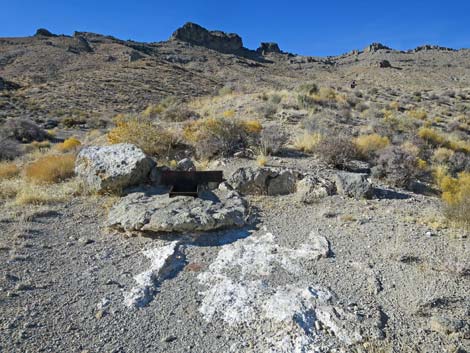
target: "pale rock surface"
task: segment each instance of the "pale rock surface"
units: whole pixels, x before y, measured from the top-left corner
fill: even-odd
[[[117,144],[109,146],[92,146],[83,148],[77,156],[75,164],[75,172],[90,191],[99,192],[121,192],[124,188],[140,184],[146,181],[149,175],[151,169],[155,164],[143,151],[134,145],[130,144]]]

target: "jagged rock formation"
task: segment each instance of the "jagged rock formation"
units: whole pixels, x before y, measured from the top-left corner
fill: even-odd
[[[456,50],[452,48],[444,47],[436,45],[430,45],[429,44],[425,45],[419,46],[412,51],[416,52],[425,51],[431,50],[448,51],[456,51]]]
[[[261,54],[264,55],[268,53],[282,53],[277,43],[273,42],[262,42],[260,45],[260,46],[256,51]]]
[[[170,40],[178,40],[205,47],[225,53],[232,53],[242,49],[243,45],[241,37],[233,33],[227,33],[220,31],[210,31],[194,23],[187,22],[183,27],[176,30],[171,36]]]
[[[364,52],[367,53],[375,52],[379,50],[390,50],[392,49],[380,43],[372,43],[364,49]]]

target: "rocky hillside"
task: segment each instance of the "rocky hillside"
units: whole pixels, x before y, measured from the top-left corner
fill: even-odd
[[[465,87],[470,82],[470,50],[459,51],[428,45],[405,52],[393,50],[383,45],[375,43],[361,51],[355,50],[337,57],[313,57],[284,53],[276,43],[261,43],[257,50],[245,49],[239,35],[215,31],[209,31],[195,24],[188,23],[175,31],[169,40],[156,43],[141,43],[88,32],[76,32],[71,36],[53,34],[41,28],[34,36],[22,38],[0,38],[0,77],[12,83],[8,86],[2,83],[0,101],[3,116],[28,116],[38,118],[52,118],[73,114],[91,118],[101,115],[139,111],[167,96],[176,96],[185,98],[211,94],[225,86],[230,86],[250,93],[264,87],[275,88],[293,88],[300,79],[310,78],[335,86],[344,86],[354,79],[363,87],[404,87],[417,90],[453,87]],[[4,91],[19,85],[22,89],[14,91]]]

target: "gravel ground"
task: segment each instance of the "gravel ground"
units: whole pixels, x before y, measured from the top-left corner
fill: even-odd
[[[470,350],[470,270],[470,245],[468,239],[449,229],[432,230],[427,221],[436,215],[440,204],[436,198],[401,192],[395,198],[363,201],[331,196],[311,206],[300,205],[293,195],[274,197],[247,197],[257,213],[257,221],[243,229],[208,233],[196,237],[171,235],[160,237],[129,236],[111,233],[103,227],[106,211],[102,200],[94,198],[79,198],[64,204],[45,207],[16,208],[3,205],[0,212],[0,313],[0,352],[325,352],[329,351],[362,352],[462,352]],[[292,299],[298,288],[314,288],[333,293],[335,308],[357,307],[368,319],[379,313],[378,334],[368,336],[367,327],[360,329],[365,339],[348,347],[337,332],[298,330],[306,315],[292,327],[277,323],[269,315],[278,313],[282,306],[266,312],[266,303],[288,287],[287,297]],[[165,246],[176,240],[180,241],[171,268],[156,281],[149,304],[134,309],[125,305],[125,294],[136,285],[134,276],[149,269],[150,261],[141,251]],[[240,308],[224,297],[212,297],[208,294],[226,279],[239,279],[241,285],[263,284],[244,298]],[[327,237],[330,245],[330,256],[312,259],[302,255],[301,248],[312,241],[311,233]],[[299,343],[287,347],[276,337],[282,334],[291,335],[299,331]],[[346,326],[367,325],[368,320],[358,323],[357,316],[353,321],[345,321]],[[224,255],[239,254],[225,262]],[[252,310],[253,316],[243,314],[246,308]],[[267,249],[269,253],[263,258],[258,255]],[[228,166],[231,170],[245,162]],[[272,234],[272,241],[266,241],[268,233]]]

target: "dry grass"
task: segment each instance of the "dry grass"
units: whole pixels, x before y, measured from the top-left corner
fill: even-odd
[[[445,167],[438,167],[435,171],[436,182],[442,191],[442,199],[445,205],[445,214],[450,221],[467,229],[470,229],[470,172],[462,172],[455,178],[447,174]]]
[[[264,154],[259,154],[256,159],[257,165],[261,167],[263,167],[267,164],[268,160],[268,156]]]
[[[20,170],[16,163],[10,162],[1,162],[0,165],[0,180],[13,178],[13,177],[17,176],[20,172]]]
[[[25,174],[25,178],[33,183],[42,184],[50,184],[60,182],[66,180],[74,175],[75,155],[68,154],[66,155],[48,155],[26,165],[24,172]]]
[[[178,140],[175,134],[171,131],[155,124],[155,123],[148,118],[142,117],[131,117],[120,115],[115,118],[116,127],[107,134],[108,142],[112,144],[123,143],[130,143],[136,145],[149,155],[161,157],[167,157],[170,153],[173,147],[177,144]]]
[[[388,146],[390,142],[388,138],[377,134],[371,134],[369,135],[363,135],[358,137],[354,140],[357,150],[361,156],[365,158],[369,158],[381,150]]]
[[[80,182],[75,179],[71,179],[62,183],[54,184],[37,184],[31,183],[24,179],[19,177],[0,181],[0,199],[7,201],[10,200],[13,205],[26,205],[30,204],[34,205],[55,203],[67,201],[72,197],[81,194],[83,188]]]
[[[55,148],[58,151],[64,153],[68,152],[75,151],[81,146],[81,142],[76,138],[72,137],[67,139],[63,142],[56,145]]]
[[[311,153],[315,150],[315,147],[319,144],[322,139],[322,135],[319,133],[307,133],[307,132],[303,134],[298,136],[294,139],[294,147],[299,150],[304,152]]]

